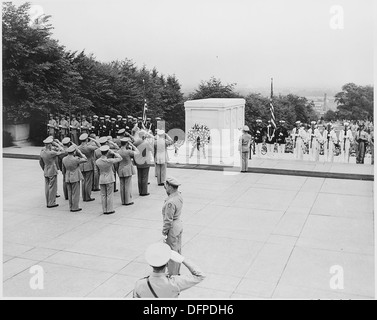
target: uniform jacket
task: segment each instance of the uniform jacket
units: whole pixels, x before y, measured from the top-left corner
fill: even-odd
[[[263,137],[265,133],[264,127],[263,129],[262,126],[257,125],[255,129],[254,128],[254,133],[253,133],[254,135],[255,143],[262,143],[263,141]]]
[[[64,176],[65,180],[65,182],[70,183],[74,183],[84,179],[80,169],[80,164],[85,161],[87,161],[87,160],[71,155],[67,155],[63,160],[63,167],[62,172]]]
[[[137,139],[139,140],[135,140],[134,144],[137,148],[139,152],[139,153],[134,155],[135,162],[137,167],[141,168],[145,168],[149,167],[152,163],[151,161],[153,152],[154,151],[153,146],[154,145],[145,140]]]
[[[167,146],[171,144],[169,140],[160,137],[156,137],[158,138],[154,141],[154,153],[155,163],[158,164],[164,164],[168,162]]]
[[[115,158],[108,158],[104,156],[102,156],[97,161],[96,159],[96,164],[98,168],[100,176],[99,177],[99,184],[107,184],[115,182],[115,178],[113,168],[113,164],[120,162],[122,159],[119,155],[117,156],[116,154]]]
[[[276,135],[277,139],[276,139],[279,144],[284,144],[286,143],[286,139],[288,136],[288,132],[286,128],[281,126],[279,127],[278,127],[276,131]]]
[[[119,163],[118,169],[118,173],[119,177],[127,177],[132,176],[132,167],[133,163],[132,162],[132,158],[134,157],[135,153],[134,151],[125,149],[126,148],[121,148],[118,153],[122,158],[122,159]]]
[[[251,135],[247,133],[243,133],[239,140],[239,151],[243,152],[249,152],[249,149],[251,141]]]
[[[57,157],[62,153],[57,151],[42,149],[40,156],[40,160],[39,162],[41,167],[44,171],[44,176],[47,177],[52,177],[58,174]]]
[[[80,167],[81,171],[87,172],[85,171],[90,171],[94,170],[94,154],[95,150],[99,147],[86,143],[84,144],[82,144],[78,147],[81,152],[87,157],[88,161],[81,164]]]
[[[183,203],[183,199],[180,193],[180,192],[177,191],[169,195],[167,199],[165,201],[164,205],[162,209],[163,221],[163,228],[162,233],[166,235],[170,232],[169,231],[173,226],[173,221],[178,220],[180,220],[180,218],[182,211]]]

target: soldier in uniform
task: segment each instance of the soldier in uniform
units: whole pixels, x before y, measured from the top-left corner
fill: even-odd
[[[72,119],[70,127],[71,129],[71,139],[77,146],[79,142],[78,138],[80,125],[80,124],[77,120],[75,116],[76,115],[72,115]]]
[[[261,155],[261,150],[263,141],[264,131],[262,124],[262,120],[258,119],[256,121],[256,126],[253,133],[255,145],[256,155],[258,157],[262,156]]]
[[[342,150],[343,162],[349,163],[349,154],[351,143],[352,141],[353,143],[353,136],[352,131],[348,128],[349,124],[350,123],[346,122],[344,124],[344,130],[341,130],[339,134],[339,139],[341,144]]]
[[[51,135],[54,139],[56,134],[55,132],[57,124],[55,119],[54,119],[52,114],[50,114],[50,118],[48,124],[47,123],[48,129],[48,133],[50,137]]]
[[[107,137],[100,137],[98,140],[99,144],[100,142],[100,147],[98,148],[94,151],[94,172],[93,183],[93,187],[92,191],[100,191],[99,180],[99,173],[98,168],[95,164],[97,159],[98,160],[101,157],[102,153],[101,154],[100,148],[102,146],[107,144]]]
[[[285,154],[285,150],[286,140],[288,136],[288,132],[285,126],[285,122],[284,120],[280,120],[279,122],[279,126],[276,131],[276,141],[278,144],[278,153],[280,156]]]
[[[139,132],[139,138],[135,140],[134,145],[139,149],[139,154],[135,154],[135,157],[134,157],[137,168],[138,182],[138,187],[140,196],[149,196],[148,190],[148,186],[149,172],[151,164],[151,160],[153,152],[153,145],[149,143],[146,139],[148,135],[144,130]]]
[[[65,116],[62,116],[62,119],[60,121],[61,139],[65,139],[63,138],[68,137],[68,133],[69,125],[68,121],[67,121]]]
[[[68,155],[63,159],[62,168],[63,175],[66,183],[69,202],[69,207],[71,212],[77,212],[83,210],[79,207],[80,189],[80,180],[84,180],[80,170],[80,164],[87,162],[87,158],[75,145],[71,145],[67,150]],[[76,152],[77,156],[74,156]]]
[[[132,176],[133,174],[132,169],[132,164],[133,166],[132,160],[135,155],[139,153],[138,149],[132,144],[130,138],[123,137],[120,141],[121,141],[121,148],[118,153],[122,157],[122,161],[119,163],[118,170],[118,174],[120,181],[120,193],[122,205],[131,205],[135,202],[132,202]]]
[[[85,115],[82,115],[81,132],[81,134],[85,134],[84,133],[88,134],[90,133],[91,125],[87,120]]]
[[[109,136],[111,131],[111,124],[110,117],[109,115],[105,115],[105,120],[103,128],[103,131],[101,135],[104,136]]]
[[[166,178],[166,173],[168,158],[167,150],[167,146],[173,144],[172,139],[167,135],[166,135],[164,130],[158,130],[156,139],[154,141],[154,152],[155,166],[157,181],[158,186],[163,186]]]
[[[93,188],[94,168],[94,151],[101,146],[95,139],[89,138],[87,133],[83,133],[79,138],[81,142],[80,146],[77,148],[87,157],[87,161],[79,165],[83,175],[82,192],[83,201],[86,202],[94,201],[96,199],[91,197],[91,192]],[[88,144],[90,139],[94,144]]]
[[[292,130],[291,134],[294,146],[294,156],[296,159],[303,160],[304,147],[304,143],[306,136],[304,130],[301,126],[301,122],[300,121],[296,121],[296,127]]]
[[[276,131],[270,120],[269,119],[267,127],[265,128],[266,138],[267,151],[268,155],[273,157],[274,155],[274,148],[276,140]]]
[[[103,211],[104,214],[112,214],[116,212],[113,208],[113,195],[114,181],[113,164],[120,162],[122,158],[120,155],[111,151],[108,145],[104,145],[100,147],[101,156],[96,162],[99,172],[99,181],[101,193],[101,199]],[[112,154],[115,158],[111,158]]]
[[[162,233],[165,238],[166,242],[170,247],[173,250],[181,254],[182,239],[183,227],[181,219],[181,216],[183,204],[183,199],[180,192],[177,190],[180,185],[176,178],[171,177],[167,177],[165,183],[165,187],[168,197],[165,201],[164,205],[162,209],[163,220],[163,224]],[[180,264],[170,261],[168,264],[168,271],[170,275],[178,275],[180,270]]]
[[[364,161],[366,148],[368,141],[368,134],[365,130],[364,128],[364,124],[361,124],[356,132],[356,136],[355,139],[357,143],[357,148],[356,163],[359,164],[364,164]]]
[[[156,243],[149,246],[145,254],[146,261],[153,268],[153,272],[148,276],[137,281],[133,293],[133,298],[178,298],[181,291],[188,289],[204,280],[205,276],[203,272],[188,259],[174,251],[167,245],[163,243]],[[173,276],[166,274],[166,265],[171,261],[186,266],[190,273],[186,275],[175,275]]]
[[[243,128],[242,135],[239,140],[238,151],[240,152],[241,164],[241,172],[247,172],[248,170],[248,154],[250,150],[251,136],[249,133],[250,130],[248,126],[245,125]]]
[[[114,140],[117,136],[117,132],[119,131],[119,127],[115,118],[111,118],[110,132],[109,134]]]
[[[116,126],[117,124],[117,130],[116,132],[120,130],[121,129],[122,129],[123,124],[122,120],[122,116],[121,115],[117,115]]]
[[[50,136],[43,141],[46,147],[42,149],[40,156],[39,164],[44,172],[45,182],[45,194],[46,198],[47,208],[57,207],[56,201],[57,193],[57,176],[58,172],[57,161],[57,157],[63,152],[63,148],[58,144],[54,142],[53,138]],[[51,149],[53,144],[57,149],[57,151]]]
[[[100,127],[98,119],[98,116],[97,115],[93,115],[92,126],[92,131],[98,138],[100,135]]]
[[[320,144],[321,140],[321,135],[318,128],[316,126],[316,121],[311,121],[311,127],[308,131],[309,147],[309,159],[312,161],[319,161]]]

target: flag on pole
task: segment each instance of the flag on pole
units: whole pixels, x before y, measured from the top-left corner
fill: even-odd
[[[148,111],[146,99],[144,99],[143,112],[142,119],[143,117],[143,121],[145,124],[146,120],[146,115],[147,109]]]
[[[275,129],[276,129],[276,124],[274,112],[274,107],[272,103],[273,93],[273,78],[271,78],[271,88],[270,103],[269,103],[271,115],[271,122]]]

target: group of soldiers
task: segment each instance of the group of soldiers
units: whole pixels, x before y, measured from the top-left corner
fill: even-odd
[[[115,117],[111,117],[108,115],[100,116],[94,115],[90,116],[82,115],[73,115],[69,116],[65,115],[56,115],[50,114],[47,126],[47,135],[51,136],[60,140],[64,139],[65,137],[69,137],[75,144],[79,144],[79,136],[84,133],[90,134],[93,133],[98,137],[105,136],[111,136],[112,138],[116,138],[117,134],[120,129],[123,129],[130,134],[134,135],[136,128],[141,129],[142,124],[149,130],[155,132],[158,122],[163,120],[159,117],[155,118],[153,122],[151,118],[147,118],[144,122],[142,117],[134,117],[130,115],[126,116],[118,115]]]
[[[289,133],[284,120],[280,120],[276,129],[269,120],[267,125],[263,125],[261,120],[257,118],[255,127],[249,131],[254,141],[256,156],[260,157],[263,144],[265,143],[267,148],[267,155],[274,156],[275,145],[277,145],[278,154],[284,154],[288,139],[292,142],[294,158],[302,160],[305,153],[309,152],[309,160],[314,161],[319,161],[319,156],[322,151],[325,162],[334,162],[334,156],[339,154],[341,158],[341,162],[349,163],[351,146],[355,146],[356,152],[356,163],[363,164],[367,145],[370,144],[372,152],[372,165],[374,162],[374,156],[373,152],[374,140],[373,127],[369,125],[366,127],[365,123],[360,121],[359,123],[350,125],[349,120],[337,125],[331,122],[325,124],[315,121],[311,121],[310,125],[305,124],[297,120],[294,127]]]

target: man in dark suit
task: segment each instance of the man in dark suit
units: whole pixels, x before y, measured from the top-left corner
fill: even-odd
[[[286,138],[288,137],[288,131],[285,126],[285,122],[284,120],[280,120],[279,123],[279,125],[276,131],[276,134],[278,146],[278,153],[280,156],[285,153]]]

